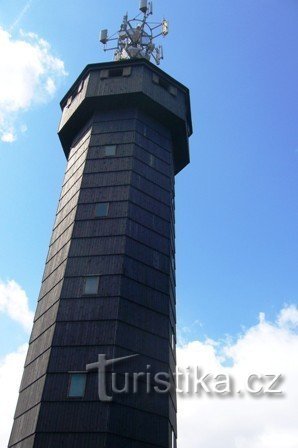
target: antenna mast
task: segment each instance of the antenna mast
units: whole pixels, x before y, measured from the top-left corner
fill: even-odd
[[[128,13],[124,17],[120,29],[116,33],[109,37],[108,30],[106,29],[102,30],[100,36],[100,41],[104,46],[104,51],[114,51],[114,60],[116,61],[130,59],[139,59],[144,58],[148,60],[152,57],[158,66],[163,58],[163,49],[161,45],[156,46],[154,40],[160,36],[165,37],[169,32],[169,25],[167,20],[165,18],[161,23],[149,22],[149,18],[153,13],[153,3],[146,0],[140,0],[140,13],[132,19],[128,19]],[[115,42],[116,46],[112,47],[108,47],[108,43]]]

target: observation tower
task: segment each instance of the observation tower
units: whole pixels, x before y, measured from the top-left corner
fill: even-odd
[[[152,3],[141,0],[139,15],[131,20],[126,14],[117,33],[110,36],[106,29],[101,32],[100,39],[106,51],[112,49],[115,61],[87,65],[61,101],[62,116],[59,128],[59,137],[67,160],[67,164],[36,311],[9,447],[16,448],[175,448],[177,435],[176,414],[176,396],[174,376],[176,364],[175,231],[175,177],[189,162],[188,140],[192,132],[189,91],[185,86],[157,67],[163,58],[163,48],[155,42],[168,34],[169,26],[165,19],[158,24],[149,22],[153,12]],[[172,384],[170,390],[164,391],[159,380],[167,380]],[[126,392],[119,392],[125,385],[129,387]],[[134,390],[138,373],[138,391]],[[105,366],[105,372],[100,370],[99,365]],[[117,374],[117,391],[114,383]]]

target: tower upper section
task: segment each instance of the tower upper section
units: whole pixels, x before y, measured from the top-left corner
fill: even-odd
[[[173,155],[175,174],[182,170],[189,162],[189,150],[188,139],[192,133],[192,127],[189,89],[145,59],[136,59],[123,61],[92,64],[87,66],[61,101],[62,115],[58,133],[67,159],[69,152],[72,143],[78,132],[92,117],[95,112],[130,106],[137,106],[169,128],[171,132],[173,141]]]

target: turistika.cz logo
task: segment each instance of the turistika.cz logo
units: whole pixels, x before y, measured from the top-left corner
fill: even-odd
[[[116,372],[108,372],[108,368],[114,365],[128,361],[139,356],[138,354],[112,359],[107,359],[105,354],[99,354],[97,362],[86,365],[86,372],[97,371],[98,377],[98,392],[99,400],[105,402],[113,401],[113,394],[137,394],[140,390],[140,382],[145,383],[147,393],[167,394],[175,387],[177,394],[184,396],[194,396],[199,397],[206,395],[211,397],[218,396],[222,397],[241,396],[246,393],[249,395],[261,397],[270,396],[282,396],[283,392],[280,387],[285,378],[280,374],[262,374],[252,373],[247,376],[243,383],[243,387],[238,389],[232,376],[221,373],[214,374],[210,373],[203,373],[203,370],[197,366],[182,369],[178,367],[172,375],[167,372],[161,372],[153,373],[151,370],[151,365],[147,365],[145,371],[133,372],[123,372],[120,374]],[[111,377],[110,383],[112,395],[108,395],[107,386],[107,376]],[[121,381],[121,388],[118,387]]]

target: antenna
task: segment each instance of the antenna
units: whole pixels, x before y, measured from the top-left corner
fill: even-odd
[[[140,0],[140,8],[141,13],[132,19],[128,19],[128,13],[124,16],[123,21],[118,31],[110,37],[109,37],[107,29],[103,29],[100,34],[100,41],[104,46],[104,51],[114,51],[114,60],[116,61],[130,59],[139,59],[144,58],[150,61],[152,57],[158,66],[163,58],[163,51],[162,46],[156,46],[154,42],[156,38],[162,36],[164,37],[168,35],[169,31],[169,22],[165,19],[160,23],[153,23],[149,21],[149,16],[153,14],[153,5],[152,1]],[[112,42],[116,44],[110,47],[106,46]]]
[[[100,40],[100,41],[102,44],[106,44],[108,40],[108,31],[107,29],[103,29],[102,31],[101,29]]]
[[[147,0],[141,0],[140,3],[140,8],[139,8],[141,12],[146,13],[148,9],[148,4]]]

